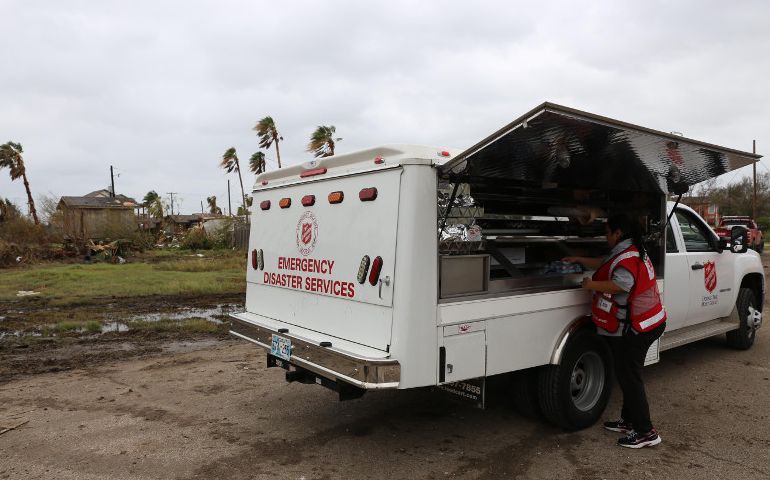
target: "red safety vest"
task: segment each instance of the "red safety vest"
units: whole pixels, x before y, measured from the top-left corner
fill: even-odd
[[[666,320],[666,312],[660,300],[656,276],[651,262],[648,255],[642,263],[638,250],[633,245],[602,264],[591,278],[596,281],[603,281],[610,280],[614,271],[617,267],[624,267],[634,276],[634,285],[629,293],[627,308],[628,312],[626,318],[630,319],[631,325],[637,332],[645,332],[655,328]],[[619,322],[617,317],[618,305],[611,294],[594,292],[592,303],[592,319],[597,326],[612,333],[616,332],[619,326]]]

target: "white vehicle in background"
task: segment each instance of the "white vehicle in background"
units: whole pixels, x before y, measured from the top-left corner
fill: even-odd
[[[255,185],[245,313],[233,314],[231,333],[266,349],[268,366],[283,367],[288,381],[320,384],[338,391],[341,399],[356,398],[368,390],[436,386],[483,405],[486,379],[496,377],[510,383],[514,403],[525,410],[538,410],[550,421],[569,430],[588,426],[599,418],[609,399],[611,362],[606,346],[590,320],[590,294],[578,286],[588,274],[558,260],[566,256],[606,254],[603,218],[621,210],[643,223],[649,254],[655,266],[668,315],[667,332],[649,349],[648,364],[658,361],[660,351],[726,332],[729,345],[749,349],[760,325],[765,285],[758,254],[746,251],[746,236],[737,230],[728,247],[692,209],[666,200],[669,195],[684,193],[688,186],[758,160],[759,156],[663,133],[546,102],[464,152],[413,146],[386,146],[323,159],[262,174]]]

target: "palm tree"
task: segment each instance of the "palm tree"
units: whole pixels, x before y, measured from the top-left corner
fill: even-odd
[[[249,163],[249,167],[251,172],[257,175],[266,172],[266,167],[265,154],[258,151],[251,156]]]
[[[223,168],[229,173],[235,170],[238,173],[242,195],[243,205],[246,206],[246,196],[244,191],[240,167],[238,158],[235,147],[230,147],[232,148],[227,149],[222,158],[220,165]]]
[[[11,179],[12,181],[22,177],[28,198],[29,211],[36,225],[40,224],[37,214],[33,198],[31,193],[24,163],[22,155],[23,151],[21,144],[10,141],[0,146],[0,170],[4,167],[9,168]]]
[[[274,142],[275,144],[278,167],[281,168],[281,163],[279,147],[279,141],[283,141],[283,137],[278,132],[273,119],[269,116],[267,116],[257,122],[253,130],[255,130],[260,140],[259,145],[260,148],[269,149]]]
[[[337,128],[333,126],[318,126],[311,136],[311,139],[307,147],[307,151],[313,153],[316,158],[323,157],[334,156],[335,143],[342,140],[342,138],[333,138]]]
[[[216,201],[216,196],[211,196],[206,198],[207,202],[211,215],[212,214],[219,215],[223,214],[221,208],[217,206]]]
[[[149,215],[154,218],[163,218],[163,207],[161,198],[158,193],[153,190],[148,192],[143,199],[143,206],[146,208]]]

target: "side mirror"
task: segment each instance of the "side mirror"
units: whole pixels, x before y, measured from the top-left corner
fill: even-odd
[[[721,252],[728,249],[728,242],[726,238],[720,237],[718,239],[717,246],[719,251]]]
[[[736,226],[731,229],[730,236],[730,250],[734,253],[745,253],[748,249],[748,230],[745,228],[740,226]]]

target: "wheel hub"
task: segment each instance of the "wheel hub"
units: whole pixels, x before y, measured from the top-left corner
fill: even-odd
[[[762,322],[762,312],[756,309],[752,306],[749,306],[748,309],[747,321],[747,325],[750,329],[755,330],[761,326]]]
[[[587,411],[594,407],[599,400],[604,389],[605,366],[601,358],[596,352],[589,351],[580,356],[572,370],[570,380],[570,391],[573,403],[576,408],[583,411]]]

